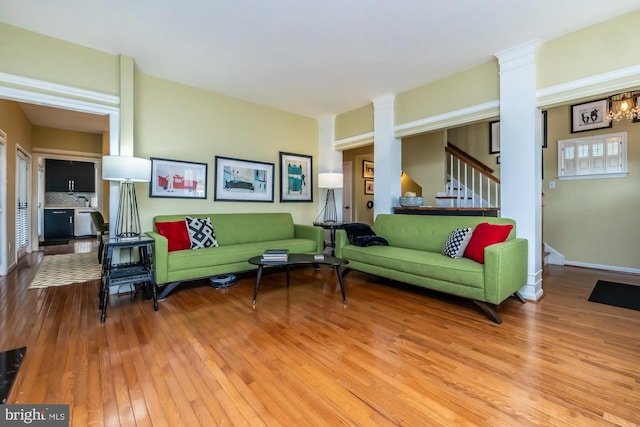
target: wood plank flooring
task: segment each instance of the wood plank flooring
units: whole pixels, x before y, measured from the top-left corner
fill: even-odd
[[[640,285],[640,276],[550,265],[545,274],[545,298],[537,304],[508,299],[498,309],[503,325],[492,323],[471,302],[406,286],[351,271],[345,278],[348,305],[344,308],[333,270],[302,268],[291,271],[291,286],[287,291],[284,272],[273,270],[263,277],[255,311],[251,304],[255,275],[244,275],[234,287],[216,290],[203,281],[190,282],[160,302],[159,312],[154,312],[152,302],[139,296],[111,296],[105,324],[99,324],[98,281],[39,290],[26,290],[43,253],[34,253],[23,258],[18,268],[0,280],[0,351],[27,345],[27,355],[7,403],[69,403],[73,426],[394,426],[472,425],[477,426],[640,426],[640,312],[586,301],[598,278]]]

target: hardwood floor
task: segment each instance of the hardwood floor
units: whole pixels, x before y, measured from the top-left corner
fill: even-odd
[[[98,281],[39,290],[26,290],[43,253],[29,254],[9,276],[0,278],[0,351],[27,345],[27,355],[7,403],[69,403],[72,426],[150,426],[322,426],[326,425],[389,426],[475,425],[484,426],[542,425],[551,426],[640,425],[640,312],[586,301],[598,278],[640,285],[640,276],[556,266],[546,268],[545,298],[538,304],[506,300],[498,309],[503,325],[492,323],[471,302],[394,283],[351,271],[345,278],[348,306],[343,306],[334,272],[328,269],[299,268],[291,272],[291,287],[286,290],[284,273],[273,270],[263,277],[255,311],[251,305],[255,276],[247,275],[229,289],[213,289],[204,281],[191,282],[168,296],[154,313],[151,300],[112,295],[105,325],[99,322]]]

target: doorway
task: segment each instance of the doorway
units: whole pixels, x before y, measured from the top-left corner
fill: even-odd
[[[0,185],[0,276],[3,276],[7,274],[7,227],[6,208],[7,204],[6,195],[6,185]],[[7,182],[6,142],[7,134],[0,129],[0,182],[4,183]]]
[[[353,203],[352,196],[352,162],[348,161],[343,163],[342,169],[343,173],[343,184],[342,219],[342,223],[349,223],[353,222],[352,217],[352,211],[351,207]]]

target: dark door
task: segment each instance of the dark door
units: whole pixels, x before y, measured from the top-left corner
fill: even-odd
[[[86,192],[91,193],[95,192],[95,164],[91,162],[84,162],[74,161],[72,167],[73,176],[72,177],[73,191],[78,192]]]
[[[71,176],[72,162],[67,160],[50,159],[46,159],[45,164],[45,191],[50,192],[67,192],[71,191]]]

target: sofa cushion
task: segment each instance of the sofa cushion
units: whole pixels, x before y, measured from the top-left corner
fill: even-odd
[[[450,282],[474,288],[484,288],[484,266],[469,259],[461,259],[455,260],[438,252],[433,252],[388,246],[380,246],[360,247],[353,245],[343,247],[343,257],[351,262],[373,265],[381,268],[408,273],[413,275],[427,277],[446,282]]]
[[[191,244],[185,221],[181,221],[159,222],[155,224],[158,233],[167,238],[168,242],[168,252],[180,250],[190,249]]]
[[[191,245],[190,244],[191,249],[199,249],[218,246],[213,226],[211,222],[210,218],[195,218],[187,216],[185,219]]]
[[[449,236],[445,244],[443,249],[442,254],[450,257],[456,259],[462,258],[464,254],[466,248],[468,244],[472,237],[472,228],[470,227],[461,229],[457,227]]]
[[[168,255],[168,267],[170,271],[194,270],[195,269],[237,264],[242,263],[244,270],[253,269],[257,267],[247,264],[248,258],[261,255],[265,250],[274,248],[283,247],[288,248],[291,253],[314,253],[316,249],[316,242],[308,239],[294,239],[239,244],[233,245],[224,245],[202,249],[196,251],[186,250],[173,252]],[[241,271],[232,269],[226,272],[230,272]]]
[[[504,242],[507,238],[513,227],[511,224],[503,225],[492,224],[485,222],[477,225],[473,232],[472,237],[464,253],[464,256],[479,263],[484,263],[484,250],[487,246],[498,243]]]

